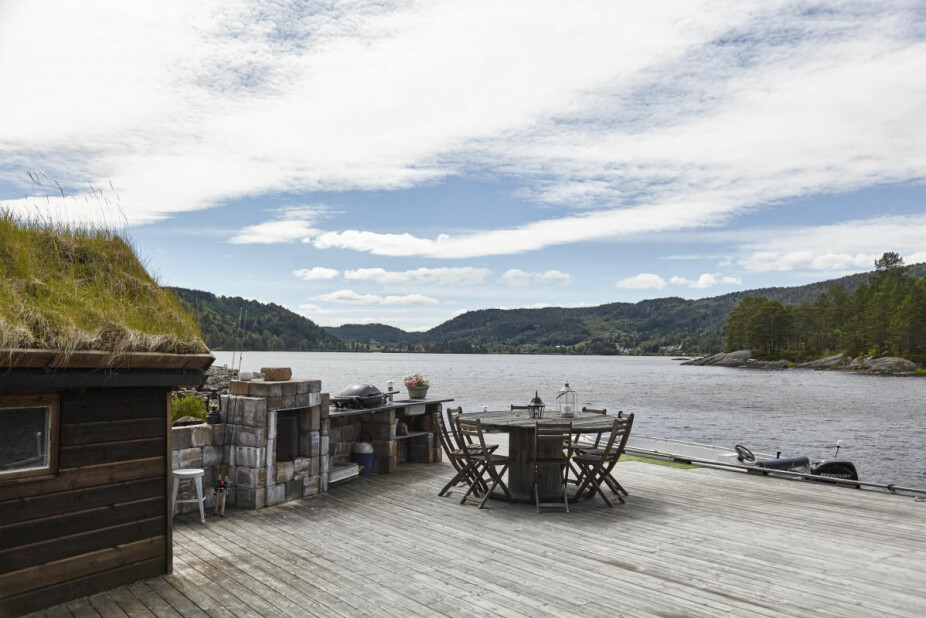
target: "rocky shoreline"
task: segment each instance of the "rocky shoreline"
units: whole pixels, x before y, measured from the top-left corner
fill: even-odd
[[[770,370],[801,369],[848,371],[886,375],[917,375],[917,369],[921,367],[914,362],[898,357],[877,357],[861,356],[853,358],[842,354],[803,363],[795,364],[788,360],[762,361],[752,358],[751,350],[742,350],[734,352],[718,354],[682,362],[681,365],[732,367]]]

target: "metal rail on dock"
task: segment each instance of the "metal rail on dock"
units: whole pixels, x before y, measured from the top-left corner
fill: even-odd
[[[700,466],[743,471],[750,474],[810,480],[832,484],[850,486],[854,488],[860,488],[885,491],[892,494],[903,495],[909,494],[919,501],[926,499],[926,489],[922,489],[856,480],[838,478],[794,471],[762,468],[751,466],[670,454],[657,451],[651,451],[627,447],[624,452],[633,455],[654,458]]]

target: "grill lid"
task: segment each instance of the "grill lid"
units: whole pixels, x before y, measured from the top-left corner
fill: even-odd
[[[364,398],[381,396],[382,392],[376,386],[367,384],[355,384],[345,388],[339,393],[338,397],[355,397]]]

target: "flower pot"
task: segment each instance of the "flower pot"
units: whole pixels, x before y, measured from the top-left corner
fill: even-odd
[[[428,385],[423,387],[407,387],[408,393],[410,399],[425,399],[427,395],[428,389]]]

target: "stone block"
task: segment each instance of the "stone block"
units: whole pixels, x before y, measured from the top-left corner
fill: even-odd
[[[281,398],[281,409],[292,409],[297,407],[296,399],[296,395],[283,395]]]
[[[213,434],[212,443],[213,446],[224,446],[227,439],[231,439],[232,430],[224,421],[223,423],[212,425]]]
[[[309,458],[303,457],[297,457],[293,462],[294,473],[304,472],[309,464]]]
[[[285,500],[288,501],[301,498],[304,496],[304,479],[298,479],[286,483],[283,487],[285,487]]]
[[[319,428],[321,435],[325,436],[329,435],[330,419],[326,418],[320,418],[320,424]],[[319,409],[321,410],[321,406]]]
[[[265,398],[270,397],[270,384],[263,381],[250,382],[249,393],[250,397]]]
[[[208,446],[203,448],[202,453],[203,466],[206,467],[223,465],[224,457],[224,448],[220,446]]]
[[[319,431],[321,424],[320,412],[320,408],[316,406],[308,409],[307,414],[308,420],[308,424],[307,431]]]
[[[266,488],[266,505],[271,506],[282,503],[286,500],[286,490],[285,485],[273,485]]]
[[[315,495],[319,493],[320,485],[320,476],[312,476],[306,477],[303,481],[303,496],[308,496]]]
[[[320,441],[319,456],[324,459],[328,456],[330,449],[330,445],[329,438],[324,435],[320,435]]]
[[[397,458],[395,455],[387,456],[374,456],[374,472],[386,474],[390,474],[395,472],[397,467]]]
[[[297,389],[298,382],[289,381],[283,383],[283,397],[294,396],[298,394]]]
[[[374,453],[375,457],[384,456],[395,456],[397,452],[397,443],[394,441],[374,441],[373,444]]]
[[[276,411],[269,411],[267,415],[267,439],[276,439],[278,431],[278,420]]]
[[[310,392],[308,395],[308,401],[306,405],[310,407],[319,406],[321,403],[321,397],[320,393],[316,392]]]
[[[270,382],[269,385],[269,397],[283,397],[283,384],[280,382]]]
[[[256,509],[263,508],[266,504],[266,488],[262,487],[258,488],[242,487],[240,486],[235,488],[235,506],[241,508]]]
[[[235,470],[234,482],[237,486],[242,487],[257,488],[266,486],[267,472],[265,468],[255,468],[243,466],[237,466]]]
[[[275,468],[275,483],[278,484],[288,483],[294,479],[295,470],[294,466],[294,462],[278,462]]]
[[[374,425],[368,425],[369,432],[373,441],[394,441],[396,437],[396,429],[395,425],[386,425],[376,424]]]
[[[329,413],[330,409],[330,394],[326,392],[320,394],[320,404],[322,411],[323,418],[327,417]]]
[[[294,396],[295,407],[302,408],[308,407],[309,403],[309,394],[302,394],[300,395],[298,394]]]
[[[268,409],[273,410],[278,410],[283,408],[283,398],[280,394],[280,396],[271,396],[266,399]]]
[[[179,460],[179,450],[172,450],[171,455],[171,470],[180,469]]]
[[[295,394],[299,395],[300,394],[307,394],[309,391],[309,382],[305,380],[297,380],[292,382],[295,386]]]
[[[276,459],[276,448],[277,440],[276,439],[267,441],[266,454],[267,459],[266,464],[268,465],[273,463]]]
[[[238,446],[253,447],[265,447],[268,440],[266,427],[256,427],[242,426],[238,428],[235,436],[235,440]]]
[[[308,393],[321,393],[321,380],[308,380]]]
[[[238,424],[253,427],[263,427],[267,425],[267,401],[262,398],[239,398],[238,404],[239,408],[233,411],[231,418],[237,420]]]
[[[192,446],[199,447],[211,446],[213,442],[213,427],[207,424],[190,426]]]
[[[288,367],[262,367],[260,371],[264,376],[264,380],[269,382],[272,381],[287,381],[291,379],[292,375],[292,370]]]
[[[182,449],[178,451],[178,468],[203,468],[203,452],[201,448],[192,447],[192,448]]]
[[[171,427],[171,450],[177,450],[186,449],[192,447],[192,434],[193,426],[185,426],[181,427]]]
[[[241,395],[245,396],[249,395],[249,388],[250,382],[241,381],[237,380],[232,380],[229,385],[229,391],[230,395]]]
[[[263,468],[266,464],[266,451],[262,448],[242,446],[232,446],[234,453],[234,465],[241,466],[245,466],[255,468]]]
[[[364,425],[395,425],[396,420],[395,411],[393,410],[387,410],[389,411],[380,412],[373,414],[367,414],[363,415],[363,419]]]

